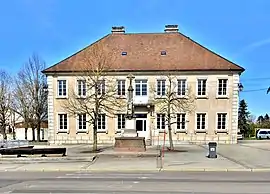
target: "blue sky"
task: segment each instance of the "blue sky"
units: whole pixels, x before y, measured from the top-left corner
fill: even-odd
[[[249,109],[254,115],[264,114],[270,110],[269,96],[264,89],[270,87],[270,25],[270,0],[264,0],[175,0],[52,0],[1,0],[0,13],[0,67],[14,74],[18,71],[22,65],[33,52],[37,53],[47,62],[47,66],[52,65],[77,51],[110,32],[112,26],[122,25],[126,27],[126,32],[163,32],[165,24],[178,24],[180,31],[203,45],[242,66],[246,69],[245,73],[240,77],[245,89],[240,96],[248,102]]]

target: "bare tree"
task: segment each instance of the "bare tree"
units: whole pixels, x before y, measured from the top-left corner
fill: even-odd
[[[28,129],[30,126],[30,122],[33,117],[34,112],[32,108],[33,101],[30,90],[25,88],[29,88],[28,84],[25,79],[23,71],[20,71],[17,75],[17,77],[15,81],[15,86],[13,94],[14,98],[13,109],[24,121],[25,133],[25,137],[26,141],[28,139],[27,135]]]
[[[10,120],[12,115],[11,106],[12,102],[11,91],[11,84],[12,82],[11,78],[8,74],[8,73],[2,70],[0,70],[0,128],[3,139],[7,139],[7,135],[6,131],[10,124]]]
[[[40,134],[41,122],[47,119],[47,94],[44,90],[44,86],[46,85],[46,79],[45,75],[41,72],[45,67],[45,63],[38,55],[34,54],[28,60],[28,62],[26,63],[18,74],[18,78],[16,84],[16,92],[18,96],[17,106],[19,106],[20,114],[24,119],[26,126],[24,127],[28,127],[28,123],[31,128],[32,128],[33,140],[35,140],[35,128],[37,131],[37,141],[40,141]]]
[[[173,151],[174,147],[172,137],[172,125],[178,122],[175,121],[179,112],[183,112],[188,114],[194,111],[195,107],[195,97],[191,94],[191,90],[185,87],[187,86],[182,87],[182,91],[178,91],[178,86],[176,77],[171,75],[166,75],[164,80],[165,82],[165,92],[161,93],[161,91],[156,91],[158,90],[154,89],[156,95],[153,101],[153,104],[155,104],[157,108],[157,112],[164,115],[165,117],[165,123],[168,127],[169,139],[170,145],[169,149]],[[156,92],[160,93],[161,94],[157,94]]]
[[[124,101],[117,98],[117,94],[116,79],[110,73],[111,69],[110,67],[113,62],[113,56],[111,52],[106,52],[102,46],[98,45],[93,45],[90,51],[86,52],[83,57],[80,64],[83,70],[83,72],[76,78],[80,83],[82,89],[80,92],[75,90],[69,92],[69,96],[68,100],[63,103],[63,107],[72,115],[76,118],[78,114],[84,114],[87,116],[86,122],[90,125],[88,126],[93,126],[93,151],[97,151],[98,149],[97,135],[98,131],[98,119],[103,115],[107,117],[113,118],[117,112],[122,111]]]

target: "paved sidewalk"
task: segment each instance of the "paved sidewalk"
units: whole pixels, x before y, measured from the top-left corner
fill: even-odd
[[[218,158],[214,159],[210,159],[205,156],[208,154],[208,147],[200,145],[182,145],[176,148],[177,152],[166,152],[162,162],[156,155],[157,151],[154,146],[145,153],[147,157],[115,157],[120,153],[113,153],[111,148],[108,147],[103,153],[97,154],[89,153],[89,146],[84,145],[70,146],[68,150],[69,155],[64,161],[56,158],[52,159],[45,158],[43,162],[36,161],[29,158],[27,162],[25,159],[18,159],[11,161],[0,159],[0,171],[90,171],[88,172],[101,171],[135,172],[142,171],[265,171],[270,172],[270,149],[268,150],[270,146],[270,142],[262,143],[258,144],[252,143],[243,143],[235,145],[218,145],[217,149],[218,153]],[[79,160],[79,158],[88,158],[91,156],[96,160]]]
[[[197,145],[184,145],[186,146],[181,146],[180,148],[176,148],[181,152],[165,153],[164,163],[164,167],[163,165],[164,170],[173,171],[183,171],[188,170],[193,171],[191,170],[198,171],[220,171],[237,170],[241,171],[241,170],[245,169],[245,167],[219,155],[218,156],[218,157],[213,159],[211,158],[205,157],[208,155],[208,151],[202,147]]]

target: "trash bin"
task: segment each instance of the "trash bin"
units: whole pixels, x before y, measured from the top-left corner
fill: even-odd
[[[217,143],[215,142],[210,142],[208,143],[209,149],[209,153],[208,158],[217,158],[217,150],[216,152]]]

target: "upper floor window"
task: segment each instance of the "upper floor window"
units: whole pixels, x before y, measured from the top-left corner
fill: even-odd
[[[125,123],[126,117],[125,119],[125,114],[118,114],[117,117],[117,129],[124,129],[125,127]]]
[[[138,96],[147,96],[147,80],[135,80],[135,95]]]
[[[220,130],[225,130],[226,129],[226,125],[227,115],[226,113],[218,113],[217,116],[217,129]]]
[[[186,94],[186,80],[184,79],[180,79],[176,82],[178,83],[177,88],[177,94],[180,96],[185,96]]]
[[[106,130],[106,115],[104,114],[99,114],[98,117],[97,125],[97,129],[98,131],[102,131]]]
[[[198,79],[197,82],[197,95],[200,96],[206,96],[206,84],[207,80],[205,79]]]
[[[79,96],[86,96],[86,80],[77,80],[77,91]]]
[[[78,114],[78,130],[86,130],[87,128],[86,114]]]
[[[68,129],[67,122],[67,114],[58,114],[58,126],[59,130],[67,130]]]
[[[186,128],[186,114],[184,113],[179,113],[181,114],[177,114],[177,129],[180,130],[185,130]]]
[[[97,94],[100,95],[104,95],[105,93],[105,80],[100,80],[99,82],[98,80],[96,87],[97,85]]]
[[[221,96],[226,96],[227,94],[227,85],[228,79],[219,79],[218,82],[218,95]]]
[[[157,80],[157,95],[160,96],[165,96],[166,92],[166,88],[165,84],[166,80]]]
[[[61,97],[66,97],[67,95],[67,81],[65,80],[59,80],[57,81],[58,85],[58,96]]]
[[[197,118],[196,127],[197,125],[196,129],[199,130],[205,130],[206,128],[206,113],[197,113],[196,118]]]
[[[125,80],[117,80],[117,95],[122,96],[126,95],[125,94],[126,89],[125,84]]]
[[[157,114],[157,129],[161,130],[165,130],[165,114]]]

